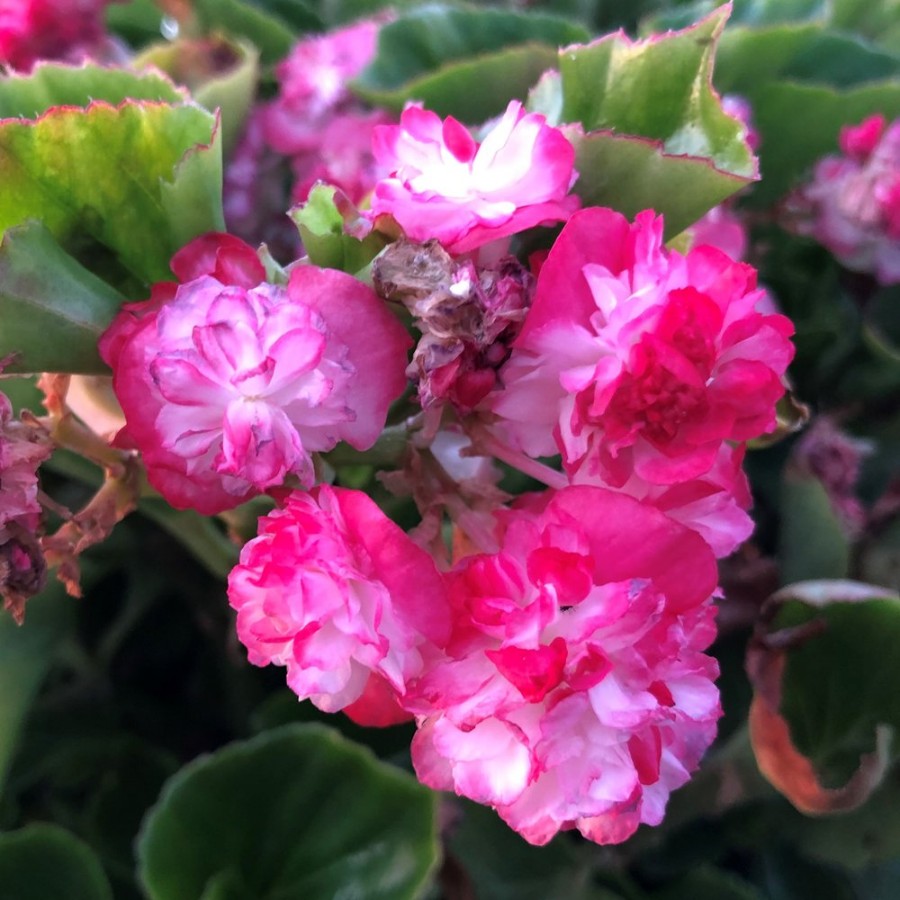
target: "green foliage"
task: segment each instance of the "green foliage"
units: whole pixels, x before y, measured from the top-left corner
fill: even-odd
[[[788,584],[809,579],[842,578],[849,576],[850,552],[849,538],[822,484],[817,478],[790,469],[784,473],[781,498],[782,520],[781,524],[779,554],[782,582]]]
[[[789,650],[783,679],[781,711],[789,724],[792,737],[799,751],[812,760],[825,783],[840,786],[858,766],[860,755],[875,751],[875,733],[878,725],[900,730],[900,695],[896,690],[900,669],[896,648],[900,643],[900,598],[878,599],[878,589],[872,589],[873,599],[860,602],[841,602],[841,591],[836,585],[834,601],[825,606],[812,607],[800,601],[790,602],[778,616],[777,627],[793,627],[815,620],[825,624],[821,633]]]
[[[75,88],[50,97],[49,87],[57,83],[46,68],[32,76],[38,83],[13,80],[6,96],[21,111],[33,108],[37,95],[44,104],[60,99],[74,105],[54,106],[33,120],[8,118],[0,122],[0,177],[7,186],[0,201],[0,232],[33,218],[40,219],[59,242],[76,256],[96,260],[99,252],[111,254],[118,265],[145,283],[169,277],[168,258],[190,238],[205,231],[223,228],[221,200],[221,155],[216,118],[191,102],[120,101],[122,95],[136,89],[134,76],[115,70],[84,68]],[[175,89],[152,74],[143,93],[165,94]],[[83,108],[76,101],[86,94],[94,100]],[[55,68],[57,74],[72,70]]]
[[[477,123],[502,112],[509,100],[523,97],[544,71],[555,64],[558,47],[589,39],[588,33],[577,25],[552,16],[518,13],[493,9],[462,9],[444,5],[428,5],[402,16],[380,30],[377,56],[354,83],[355,91],[368,101],[400,111],[407,100],[418,100],[441,115],[452,115],[466,122]]]
[[[221,118],[223,154],[227,158],[238,140],[255,94],[259,74],[258,67],[259,53],[252,44],[234,42],[217,36],[204,40],[179,40],[147,47],[132,63],[137,68],[153,66],[165,72],[177,83],[186,87],[195,101],[212,112],[220,110]]]
[[[317,266],[336,269],[352,274],[357,273],[368,265],[386,244],[386,239],[375,232],[360,240],[345,232],[359,214],[333,186],[320,184],[313,188],[307,201],[291,210],[290,215],[297,226],[310,262]],[[337,201],[341,202],[344,211],[337,205]]]
[[[0,878],[4,900],[49,900],[54,897],[69,900],[112,900],[112,892],[98,860],[84,844],[59,827],[46,824],[36,824],[15,832],[0,834]]]
[[[122,297],[107,284],[93,275],[62,250],[48,230],[36,220],[26,225],[10,228],[0,241],[0,317],[4,322],[0,334],[0,357],[12,354],[12,360],[6,368],[7,372],[101,372],[106,369],[98,354],[97,341],[121,305]]]
[[[587,204],[612,206],[630,216],[650,207],[665,215],[667,236],[673,237],[722,200],[748,184],[754,176],[754,163],[740,124],[725,114],[710,84],[716,45],[725,21],[725,13],[719,11],[688,30],[636,43],[621,35],[612,35],[586,46],[569,48],[560,53],[560,89],[562,96],[562,122],[579,122],[586,134],[570,133],[577,149],[578,191]]]
[[[0,621],[0,792],[17,745],[20,732],[27,712],[52,662],[55,648],[74,625],[73,601],[66,596],[60,585],[54,583],[47,588],[42,595],[29,601],[25,625],[19,626],[5,612]]]
[[[434,795],[400,771],[377,762],[370,754],[321,726],[302,725],[273,730],[247,742],[234,744],[188,766],[166,785],[160,800],[147,819],[138,847],[142,882],[151,900],[194,900],[213,897],[263,898],[272,896],[329,900],[339,895],[400,900],[417,896],[437,859]]]

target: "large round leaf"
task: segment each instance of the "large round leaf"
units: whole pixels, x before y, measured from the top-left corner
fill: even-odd
[[[85,844],[57,826],[38,824],[13,832],[0,835],[0,895],[5,900],[91,900],[112,900],[112,892],[99,860]]]
[[[151,900],[205,900],[231,898],[243,900],[333,900],[338,897],[371,900],[401,900],[419,895],[437,859],[435,796],[408,775],[375,759],[369,752],[341,738],[336,732],[316,725],[291,725],[225,748],[188,766],[169,781],[158,804],[149,815],[138,843],[141,882]]]

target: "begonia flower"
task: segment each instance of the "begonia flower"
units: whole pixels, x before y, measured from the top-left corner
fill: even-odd
[[[398,125],[374,129],[374,156],[391,174],[376,185],[372,200],[373,215],[391,215],[411,240],[422,242],[435,238],[452,254],[465,254],[497,239],[508,237],[534,226],[565,221],[580,204],[577,197],[568,193],[575,179],[574,148],[559,129],[547,125],[544,115],[525,112],[520,102],[513,101],[480,143],[453,117],[442,120],[436,113],[416,106],[406,108]]]
[[[872,116],[856,126],[847,127],[841,131],[840,144],[844,156],[829,155],[819,161],[815,167],[811,182],[798,191],[792,201],[799,214],[797,228],[801,233],[811,235],[822,244],[848,269],[872,274],[882,285],[900,283],[900,118],[887,125],[883,116]]]
[[[151,484],[174,506],[211,514],[234,506],[256,494],[280,486],[290,474],[309,487],[315,479],[311,454],[331,449],[342,439],[358,449],[371,447],[384,426],[388,406],[405,388],[406,353],[410,342],[403,328],[369,287],[341,272],[308,266],[294,268],[287,287],[266,283],[264,268],[250,247],[228,235],[206,235],[195,240],[173,257],[172,268],[181,283],[157,285],[150,300],[124,307],[100,341],[101,354],[113,370],[113,385],[127,422],[116,441],[141,450]]]
[[[613,210],[592,207],[575,214],[559,236],[539,274],[535,298],[510,359],[499,375],[504,387],[488,398],[488,407],[500,418],[494,427],[500,439],[534,457],[561,453],[569,474],[587,465],[593,478],[619,488],[634,475],[653,485],[674,485],[706,474],[714,465],[724,441],[743,442],[775,428],[775,403],[783,394],[782,376],[793,354],[791,322],[781,315],[764,315],[756,308],[764,294],[756,289],[755,270],[710,246],[699,246],[683,256],[662,246],[663,221],[650,210],[639,214],[633,225]]]
[[[641,822],[658,824],[671,791],[684,783],[713,739],[720,711],[714,660],[703,653],[714,637],[715,560],[701,537],[633,498],[592,487],[570,487],[496,516],[500,552],[467,555],[448,576],[454,625],[445,664],[434,666],[416,688],[431,709],[419,714],[419,729],[413,741],[413,762],[420,780],[436,789],[451,790],[497,809],[502,818],[533,844],[546,844],[559,830],[574,828],[598,843],[616,843],[629,837]]]
[[[450,620],[444,585],[430,556],[384,515],[370,497],[359,491],[321,486],[309,493],[291,492],[283,505],[260,520],[259,535],[244,546],[239,563],[229,577],[228,596],[237,613],[237,631],[252,664],[286,666],[288,686],[302,699],[309,698],[318,707],[330,713],[356,704],[355,720],[384,725],[385,711],[406,692],[409,683],[421,675],[426,663],[448,639]],[[358,705],[365,692],[368,707]]]

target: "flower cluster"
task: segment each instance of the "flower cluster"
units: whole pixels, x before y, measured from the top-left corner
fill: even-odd
[[[884,115],[875,115],[854,126],[843,127],[840,136],[841,156],[827,156],[816,165],[811,182],[802,188],[794,200],[800,215],[799,229],[822,243],[848,269],[872,274],[882,285],[900,283],[900,119],[887,124]]]
[[[705,653],[715,635],[716,562],[750,534],[749,491],[741,467],[745,441],[774,428],[775,408],[791,353],[789,321],[764,311],[753,268],[706,244],[682,254],[663,248],[663,220],[648,209],[631,222],[610,208],[578,208],[574,149],[563,132],[514,101],[477,139],[462,123],[410,105],[397,124],[375,127],[369,147],[378,172],[363,220],[389,244],[370,267],[374,289],[346,274],[298,260],[281,282],[241,240],[216,233],[195,240],[171,260],[177,283],[158,284],[149,300],[124,307],[100,343],[127,421],[116,442],[140,449],[152,484],[174,505],[217,513],[265,491],[277,499],[229,578],[228,596],[252,664],[283,666],[297,696],[370,725],[415,719],[412,761],[422,782],[488,804],[529,841],[540,844],[571,827],[600,844],[623,841],[642,823],[659,823],[671,791],[686,781],[714,737],[720,712],[715,661]],[[283,70],[283,94],[267,114],[280,151],[295,154],[312,150],[344,101],[343,82],[357,61],[351,50],[374,33],[364,29],[301,45]],[[381,436],[393,401],[397,406],[375,460],[398,434],[405,446],[383,485],[413,498],[421,515],[420,528],[406,534],[363,492],[320,482],[328,469],[319,458],[343,440],[364,451]],[[497,459],[546,484],[547,490],[513,498],[499,489]],[[551,247],[524,261],[512,254],[519,234],[565,223]],[[419,337],[411,362],[402,317]],[[311,79],[316,66],[329,68],[333,79]],[[402,398],[408,378],[417,392]]]

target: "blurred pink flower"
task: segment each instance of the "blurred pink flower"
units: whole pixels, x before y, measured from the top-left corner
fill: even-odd
[[[590,476],[619,489],[634,476],[653,485],[677,485],[710,472],[725,441],[743,442],[775,428],[775,404],[784,392],[781,378],[793,354],[791,322],[781,315],[762,315],[756,308],[763,294],[756,289],[755,270],[708,246],[697,247],[684,256],[662,247],[662,220],[649,210],[639,214],[633,225],[611,209],[591,208],[575,214],[560,235],[540,271],[535,298],[509,360],[499,376],[505,387],[488,398],[488,406],[500,418],[494,428],[498,438],[534,457],[560,452],[569,473],[588,467]]]
[[[840,142],[844,156],[827,156],[818,162],[813,173],[812,181],[799,190],[792,201],[799,214],[798,231],[811,235],[833,253],[841,264],[854,271],[870,273],[882,284],[900,283],[900,118],[886,126],[884,116],[872,116],[856,126],[848,126],[841,131]]]
[[[496,239],[507,237],[534,226],[566,220],[579,205],[578,197],[568,193],[575,179],[573,147],[559,129],[547,125],[544,116],[525,112],[519,102],[513,101],[479,144],[462,124],[452,117],[442,120],[436,113],[414,106],[404,110],[399,125],[375,128],[374,151],[376,160],[392,173],[376,185],[372,201],[373,215],[391,215],[411,240],[423,242],[435,238],[452,254],[466,253]]]
[[[347,86],[348,82],[365,68],[375,55],[380,22],[369,19],[324,35],[308,38],[296,44],[289,55],[277,68],[276,73],[280,87],[278,98],[266,107],[263,120],[266,137],[270,146],[282,154],[292,155],[309,150],[318,150],[322,144],[322,129],[352,98]]]
[[[113,385],[127,421],[117,441],[140,449],[152,483],[172,505],[211,514],[232,507],[259,492],[281,485],[289,474],[308,487],[315,480],[311,453],[328,450],[344,439],[358,449],[370,447],[382,430],[389,405],[405,388],[406,353],[410,342],[403,328],[371,289],[345,273],[308,266],[294,268],[287,288],[267,283],[263,267],[250,247],[227,235],[210,234],[197,239],[173,257],[172,268],[182,283],[157,286],[150,300],[124,307],[101,340],[101,353],[113,370]]]
[[[15,69],[27,71],[39,60],[62,60],[79,63],[86,57],[104,53],[106,34],[104,19],[105,6],[117,0],[0,0],[0,64],[6,64]]]
[[[405,693],[409,682],[421,675],[427,657],[448,640],[450,622],[444,586],[432,560],[362,492],[321,486],[309,493],[291,492],[283,507],[260,519],[259,535],[246,544],[227,584],[230,603],[237,611],[237,631],[252,664],[287,666],[287,684],[302,698],[307,698],[329,713],[352,705],[367,692],[368,707],[357,706],[355,720],[371,723]]]
[[[497,514],[498,553],[469,555],[449,574],[450,598],[455,620],[446,663],[434,667],[416,687],[426,705],[413,744],[413,761],[420,780],[437,789],[451,790],[496,808],[502,818],[532,843],[545,844],[561,829],[577,828],[588,838],[603,844],[626,840],[641,822],[659,823],[670,792],[685,782],[714,736],[719,709],[715,661],[702,653],[714,637],[715,562],[707,545],[694,533],[634,499],[593,487],[574,487],[525,501],[522,508]]]

